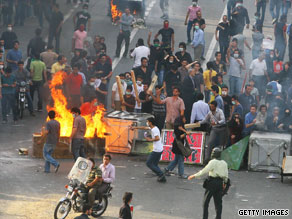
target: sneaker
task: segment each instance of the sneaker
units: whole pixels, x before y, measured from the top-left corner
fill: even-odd
[[[204,61],[206,59],[202,56],[201,55],[201,60]]]
[[[166,179],[164,175],[163,175],[159,177],[158,177],[157,181],[163,183],[167,182],[166,181]]]
[[[275,17],[272,21],[273,26],[277,21],[277,19]]]
[[[187,177],[189,176],[182,174],[184,175],[179,175],[178,178],[185,179],[189,178]]]
[[[55,173],[57,173],[60,166],[60,164],[58,164],[55,168]]]

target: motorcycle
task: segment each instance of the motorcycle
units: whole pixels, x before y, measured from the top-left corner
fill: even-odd
[[[30,83],[23,81],[21,81],[18,85],[19,89],[18,96],[18,102],[17,107],[19,114],[21,120],[23,118],[24,110],[27,106],[26,94],[27,92],[27,85]]]
[[[54,219],[65,219],[69,213],[72,207],[75,212],[83,212],[83,206],[87,203],[88,199],[88,188],[86,188],[85,184],[89,175],[92,166],[92,162],[84,158],[79,157],[76,161],[68,176],[70,180],[69,184],[65,186],[67,191],[66,196],[60,199],[55,209],[54,214]],[[112,197],[111,193],[112,187],[109,185],[105,192],[100,197],[96,193],[95,201],[92,208],[92,212],[91,216],[96,218],[101,216],[106,210],[108,205],[108,199]]]

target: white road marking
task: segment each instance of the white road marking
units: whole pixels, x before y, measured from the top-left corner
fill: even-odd
[[[125,44],[123,44],[123,45],[120,52],[120,57],[117,57],[113,60],[112,67],[113,72],[122,58],[122,56],[125,50]],[[150,2],[148,7],[147,7],[145,11],[146,11],[145,14],[145,21],[154,5],[155,5],[156,1],[157,0],[153,0],[155,1]],[[139,29],[138,28],[134,28],[131,32],[130,39],[130,43],[131,43],[137,33]]]
[[[213,51],[214,51],[217,44],[217,41],[215,37],[215,33],[208,48],[207,53],[205,57],[205,61],[202,65],[202,68],[205,69],[206,69],[206,63],[211,60],[211,55],[212,57]],[[223,16],[227,14],[227,5],[226,5],[222,14],[219,21],[220,23],[221,21],[223,17]]]

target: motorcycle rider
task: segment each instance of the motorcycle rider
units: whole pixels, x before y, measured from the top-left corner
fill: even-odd
[[[18,64],[18,69],[12,73],[15,75],[16,79],[17,86],[16,89],[16,100],[19,101],[18,97],[19,95],[19,87],[20,83],[24,81],[27,84],[31,84],[31,79],[30,74],[24,67],[24,63],[23,61],[19,61]],[[31,116],[35,116],[34,112],[33,111],[33,106],[32,99],[30,93],[29,88],[30,87],[26,86],[26,97],[28,105],[28,109],[30,113]]]
[[[87,180],[86,185],[89,190],[88,195],[88,203],[90,207],[92,207],[94,203],[95,199],[96,193],[98,189],[102,183],[102,172],[100,168],[96,166],[95,167],[95,162],[93,158],[88,158],[93,164],[92,168]]]
[[[88,215],[91,215],[92,211],[91,207],[88,205],[84,205],[83,207],[83,211],[82,211],[83,213],[79,216],[78,216],[73,219],[89,219]]]
[[[98,167],[101,169],[102,173],[102,183],[98,189],[98,193],[101,199],[101,196],[107,189],[110,185],[115,179],[115,166],[110,163],[111,159],[112,159],[111,156],[112,155],[106,154],[103,157],[103,163]]]

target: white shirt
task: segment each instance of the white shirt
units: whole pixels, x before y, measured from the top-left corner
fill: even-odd
[[[132,57],[135,57],[135,61],[133,67],[134,68],[140,66],[141,66],[141,59],[142,57],[146,57],[148,59],[149,54],[150,56],[150,49],[148,47],[144,46],[139,46],[138,48],[137,46],[131,54]]]
[[[116,92],[115,93],[114,100],[116,101],[120,101],[120,99],[118,89],[117,82],[115,82],[112,87],[112,91]],[[122,81],[123,90],[123,94],[124,96],[127,86],[127,85],[124,81],[124,84]]]
[[[102,164],[98,167],[101,169],[102,173],[102,177],[104,182],[107,183],[113,183],[115,179],[115,166],[110,163],[106,166],[103,165],[105,164]]]
[[[143,84],[140,85],[142,86],[137,85],[138,97],[139,95],[143,90]],[[141,109],[142,108],[142,104],[141,102],[139,107],[137,102],[137,100],[135,104],[135,109]],[[132,84],[133,89],[132,94],[135,98],[136,97],[134,89],[134,87]]]
[[[155,126],[155,127],[151,129],[151,135],[153,140],[157,135],[159,138],[159,140],[157,141],[153,141],[153,151],[156,152],[162,152],[163,150],[163,145],[161,141],[161,138],[159,129]]]
[[[195,102],[192,107],[192,111],[190,121],[190,123],[194,123],[196,121],[202,121],[206,116],[209,112],[210,111],[209,106],[208,104],[201,100],[200,100],[196,102]]]
[[[267,66],[265,60],[263,60],[260,62],[258,58],[253,60],[250,66],[250,69],[252,73],[252,75],[257,76],[263,76],[265,75],[265,71],[267,71]]]

